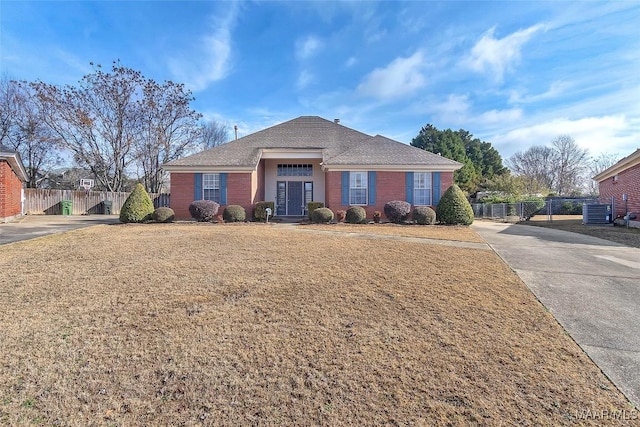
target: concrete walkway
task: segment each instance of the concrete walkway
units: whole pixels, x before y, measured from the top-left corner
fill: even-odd
[[[0,245],[15,242],[77,229],[100,224],[111,224],[118,223],[119,219],[117,215],[76,215],[72,216],[52,215],[30,215],[8,223],[0,223]]]
[[[511,267],[579,345],[623,393],[638,407],[640,403],[640,249],[632,248],[608,241],[574,233],[524,225],[514,225],[484,221],[478,221],[472,226],[489,244],[500,257]]]

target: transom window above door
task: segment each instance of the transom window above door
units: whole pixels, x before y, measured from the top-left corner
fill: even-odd
[[[313,176],[313,168],[311,164],[277,164],[277,176]]]

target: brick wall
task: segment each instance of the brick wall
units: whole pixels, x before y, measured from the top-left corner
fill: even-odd
[[[170,206],[173,210],[177,219],[192,219],[188,209],[190,203],[194,200],[195,186],[195,180],[194,173],[171,173],[170,179],[171,181],[171,187]]]
[[[247,218],[251,219],[253,207],[252,182],[252,173],[229,173],[227,176],[227,205],[239,205],[245,208]],[[221,214],[226,205],[221,205],[219,213]]]
[[[6,160],[0,160],[0,221],[12,218],[21,214],[21,197],[22,183]]]
[[[372,218],[374,211],[379,211],[383,213],[385,204],[392,200],[406,200],[406,172],[386,172],[378,171],[376,174],[376,204],[372,206],[363,206],[367,212],[367,217]],[[334,211],[347,209],[349,205],[342,205],[341,200],[341,171],[328,171],[325,176],[325,194],[326,206]],[[453,172],[441,172],[441,195],[453,184]]]
[[[628,212],[633,212],[640,216],[640,163],[624,171],[618,173],[618,179],[614,182],[613,178],[609,178],[604,181],[599,183],[599,190],[601,202],[608,202],[614,196],[615,204],[614,216],[623,216],[626,214],[625,209],[625,203],[622,199],[623,194],[628,194]]]
[[[174,211],[177,219],[191,219],[188,207],[195,197],[195,173],[171,173],[171,174],[171,191],[170,206]],[[229,173],[227,176],[227,205],[233,204],[243,206],[246,211],[247,217],[251,218],[253,206],[252,193],[252,173]],[[220,205],[219,214],[221,214],[226,205]]]

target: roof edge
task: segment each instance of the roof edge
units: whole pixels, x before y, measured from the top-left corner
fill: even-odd
[[[27,175],[26,170],[20,156],[18,152],[4,152],[0,151],[0,158],[6,159],[12,169],[23,183],[27,181]]]
[[[640,148],[639,148],[628,156],[622,159],[615,164],[596,175],[592,179],[596,181],[601,182],[616,175],[616,174],[640,163]]]
[[[396,171],[400,172],[413,171],[438,172],[454,172],[462,167],[462,164],[454,165],[415,165],[417,164],[403,165],[339,165],[323,164],[321,168],[325,171],[380,171],[391,172]]]

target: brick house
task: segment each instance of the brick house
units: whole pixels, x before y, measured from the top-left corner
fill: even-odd
[[[23,191],[23,184],[26,180],[26,171],[18,153],[0,144],[0,222],[7,222],[17,217],[22,215]]]
[[[627,207],[627,212],[635,213],[637,217],[636,221],[640,221],[640,148],[615,164],[592,178],[597,181],[599,185],[599,193],[601,201],[610,201],[613,197],[614,203],[614,215],[617,217],[625,215],[625,202]],[[627,201],[623,201],[623,194],[627,194]]]
[[[189,218],[188,206],[193,200],[209,199],[220,203],[221,207],[232,204],[243,206],[250,217],[254,203],[261,201],[275,201],[276,215],[296,217],[305,215],[307,203],[311,201],[322,202],[334,212],[356,204],[364,207],[370,219],[375,211],[383,211],[384,204],[392,200],[405,200],[414,205],[436,206],[442,193],[453,183],[453,173],[462,166],[460,163],[379,135],[371,136],[339,124],[339,120],[331,121],[315,116],[303,116],[246,136],[228,143],[166,164],[165,169],[170,172],[171,188],[171,207],[178,218]]]

